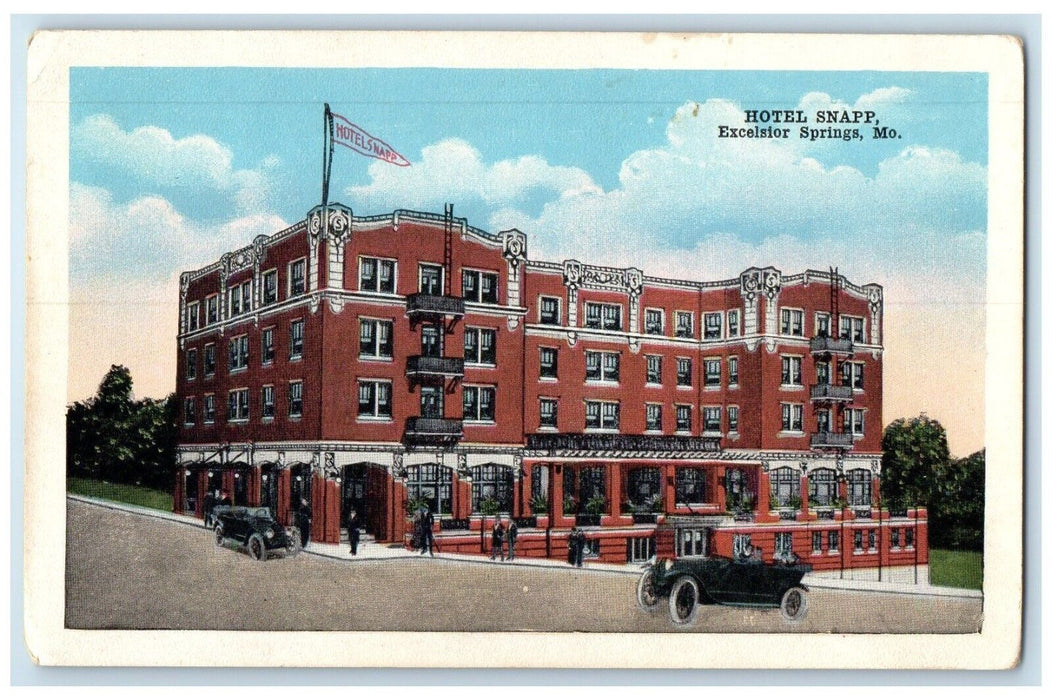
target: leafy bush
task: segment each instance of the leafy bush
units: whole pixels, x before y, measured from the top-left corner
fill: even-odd
[[[499,512],[499,504],[497,500],[493,498],[486,498],[479,503],[479,512],[488,516],[497,515]]]
[[[532,511],[536,514],[544,514],[548,513],[549,504],[547,496],[541,495],[537,495],[531,499],[530,503]]]
[[[591,515],[600,515],[604,513],[606,509],[606,499],[602,496],[594,496],[588,500],[585,505],[585,511]]]

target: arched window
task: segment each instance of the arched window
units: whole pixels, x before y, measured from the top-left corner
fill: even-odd
[[[834,500],[837,496],[837,484],[835,471],[831,469],[817,469],[809,473],[809,504],[813,506],[828,506],[832,505]]]
[[[800,498],[800,472],[790,467],[785,467],[771,470],[770,477],[771,496],[772,500],[776,499],[779,507],[796,507],[791,504]]]
[[[848,472],[849,500],[849,506],[871,506],[871,496],[872,482],[870,472],[864,469],[855,469]]]
[[[483,502],[495,502],[498,512],[510,512],[512,508],[512,500],[514,476],[512,467],[491,463],[486,463],[472,468],[472,511],[476,513],[483,511]]]
[[[434,515],[451,513],[452,469],[438,464],[431,463],[412,466],[407,469],[407,493],[409,501],[422,501]]]

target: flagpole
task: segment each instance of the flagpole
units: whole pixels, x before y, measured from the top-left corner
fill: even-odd
[[[327,207],[328,202],[329,188],[334,144],[333,139],[333,119],[329,104],[325,102],[324,106],[323,129],[323,161],[322,184],[322,205],[323,209]]]

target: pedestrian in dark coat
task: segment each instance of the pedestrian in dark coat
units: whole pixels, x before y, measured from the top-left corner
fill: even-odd
[[[575,525],[570,531],[567,542],[568,544],[568,549],[567,562],[572,565],[576,565],[577,557],[578,536],[579,530]]]
[[[505,560],[503,544],[505,529],[501,520],[498,518],[493,527],[491,535],[491,560],[495,560],[499,552],[501,561]]]
[[[211,528],[213,524],[214,518],[213,510],[215,506],[215,497],[212,491],[210,490],[205,493],[202,502],[202,506],[203,510],[205,527]]]
[[[350,553],[356,556],[360,537],[360,523],[356,511],[351,510],[349,514],[347,525],[349,542],[350,542]]]
[[[515,556],[515,546],[517,541],[518,531],[517,525],[513,518],[510,522],[508,527],[506,536],[508,545],[508,561],[514,560]]]
[[[574,549],[575,555],[574,566],[579,568],[583,566],[583,557],[586,544],[586,534],[578,528],[576,536],[576,545]]]
[[[428,508],[424,507],[420,525],[421,526],[420,541],[421,547],[420,554],[422,555],[426,552],[433,557],[434,536],[433,535],[434,517]]]
[[[300,530],[301,544],[305,548],[309,542],[312,517],[312,512],[310,506],[305,498],[301,498],[300,504],[295,516],[296,520],[296,527]]]
[[[227,491],[222,491],[221,498],[218,505],[223,506],[232,506],[232,501],[230,496]]]

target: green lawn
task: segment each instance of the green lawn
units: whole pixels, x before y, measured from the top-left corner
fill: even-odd
[[[929,554],[930,574],[930,581],[931,585],[981,590],[983,574],[982,552],[944,550],[932,549]]]
[[[105,482],[91,479],[67,477],[67,491],[71,493],[126,503],[149,508],[168,511],[172,511],[172,494],[164,491],[138,486]]]

